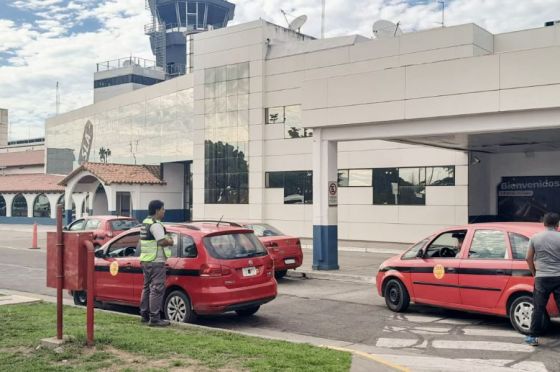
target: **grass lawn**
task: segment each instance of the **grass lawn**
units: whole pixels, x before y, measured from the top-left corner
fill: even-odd
[[[85,309],[64,307],[64,334],[72,336],[73,340],[56,351],[38,347],[40,339],[56,336],[56,305],[45,303],[28,304],[0,306],[0,370],[25,371],[89,371],[101,369],[108,371],[236,371],[243,370],[266,371],[349,371],[352,356],[347,353],[301,344],[266,340],[223,332],[198,329],[187,329],[180,327],[152,328],[139,324],[139,318],[122,315],[96,312],[95,348],[85,348]]]

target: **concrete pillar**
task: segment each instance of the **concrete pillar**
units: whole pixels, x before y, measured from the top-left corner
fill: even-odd
[[[110,215],[116,215],[116,189],[110,186],[104,186],[106,192],[108,204],[108,211]]]
[[[82,212],[83,214],[82,208],[83,202],[87,194],[88,193],[73,193],[72,196],[74,202],[76,207],[76,219],[81,218],[82,218]],[[70,205],[70,212],[71,210],[71,203]]]
[[[57,203],[60,198],[63,194],[59,193],[61,194],[48,194],[46,195],[49,201],[50,205],[50,218],[56,219],[56,215]]]
[[[338,174],[337,169],[337,142],[322,139],[323,129],[316,129],[313,134],[313,264],[312,266],[314,270],[335,270],[339,269],[338,258],[337,206],[329,206],[329,183],[334,181],[337,185]]]
[[[33,218],[33,208],[36,197],[40,194],[26,194],[28,193],[22,195],[25,197],[27,205],[27,217],[29,218]]]
[[[6,217],[12,217],[12,205],[15,194],[3,194],[4,199],[6,204]]]

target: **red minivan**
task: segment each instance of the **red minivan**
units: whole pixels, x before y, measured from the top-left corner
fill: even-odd
[[[171,248],[172,253],[166,264],[167,270],[166,290],[163,310],[166,318],[180,322],[193,322],[198,314],[213,314],[234,311],[241,316],[248,316],[257,312],[262,305],[274,299],[277,294],[277,284],[273,274],[273,263],[266,250],[251,230],[239,227],[221,225],[216,223],[183,223],[166,225],[167,232],[173,239],[175,243]],[[95,301],[139,306],[143,283],[143,276],[139,256],[139,228],[134,228],[111,240],[96,252],[95,265]],[[75,304],[85,304],[85,292],[73,292]]]

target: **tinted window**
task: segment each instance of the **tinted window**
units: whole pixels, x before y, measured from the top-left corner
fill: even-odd
[[[12,216],[15,217],[28,217],[27,204],[25,197],[23,195],[19,194],[18,194],[14,199],[12,203]]]
[[[5,199],[0,194],[0,216],[6,216],[6,206]]]
[[[267,172],[265,176],[266,186],[268,188],[283,188],[284,186],[284,172]]]
[[[133,234],[128,234],[120,238],[111,244],[107,250],[106,257],[124,257],[135,256],[137,248],[139,245],[139,241],[140,237],[139,233],[131,233]]]
[[[265,109],[266,113],[266,124],[284,123],[285,120],[284,115],[284,107],[280,106],[282,107],[275,107],[267,108]]]
[[[182,236],[182,257],[192,258],[197,257],[197,250],[196,245],[193,239],[189,236]]]
[[[248,228],[252,229],[257,237],[274,236],[280,236],[284,235],[284,234],[275,228],[270,225],[266,224],[253,224],[251,225],[247,225],[247,229]]]
[[[397,204],[398,186],[399,177],[397,168],[382,168],[382,169],[373,169],[373,204],[380,205],[393,205]]]
[[[348,187],[349,185],[349,170],[347,169],[341,170],[343,169],[339,170],[338,171],[338,186],[341,187]]]
[[[246,233],[244,234],[228,234],[205,237],[203,240],[205,246],[212,257],[219,259],[233,259],[258,256],[266,255],[267,254],[264,248],[253,233]]]
[[[507,250],[503,232],[494,230],[477,230],[474,235],[469,252],[469,258],[478,259],[505,259]]]
[[[455,186],[455,166],[444,166],[442,167],[426,167],[426,185],[431,186]]]
[[[466,234],[466,230],[458,230],[446,232],[438,236],[428,247],[426,251],[425,257],[432,258],[454,258],[461,251],[462,243]]]
[[[136,226],[139,224],[137,220],[126,220],[122,219],[124,220],[112,220],[110,221],[111,229],[114,230],[127,230]]]
[[[425,168],[421,168],[401,168],[398,170],[399,176],[398,204],[403,205],[425,205]]]
[[[34,202],[33,209],[33,216],[36,217],[50,217],[51,211],[50,207],[50,203],[46,195],[42,194],[38,196],[37,196]]]
[[[509,233],[509,238],[512,250],[513,259],[525,260],[527,255],[528,248],[529,242],[529,238],[519,234],[513,233]]]
[[[69,228],[70,231],[74,231],[83,230],[85,222],[85,220],[81,219],[82,220],[78,220],[71,224]]]
[[[98,229],[101,223],[101,221],[96,219],[88,219],[85,225],[85,230],[93,230]]]
[[[419,251],[425,246],[428,241],[428,239],[426,239],[416,244],[412,247],[406,252],[405,252],[401,258],[402,259],[412,259],[417,257]]]
[[[290,172],[285,172],[284,177],[284,204],[312,204],[313,200],[312,173],[311,171],[294,171]]]

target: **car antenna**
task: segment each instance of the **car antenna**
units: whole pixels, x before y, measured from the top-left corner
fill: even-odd
[[[219,225],[221,222],[223,218],[223,214],[220,219],[217,223],[216,227],[219,227]]]

